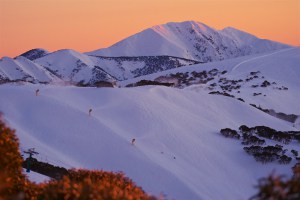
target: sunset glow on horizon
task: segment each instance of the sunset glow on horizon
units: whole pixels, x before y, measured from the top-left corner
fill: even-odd
[[[155,25],[163,24],[169,22],[178,22],[190,20],[198,21],[217,29],[222,29],[229,26],[248,32],[261,38],[268,39],[296,46],[300,46],[300,0],[0,0],[0,57],[7,56],[13,57],[33,48],[43,48],[50,51],[69,48],[81,52],[85,52],[107,47],[129,36]]]

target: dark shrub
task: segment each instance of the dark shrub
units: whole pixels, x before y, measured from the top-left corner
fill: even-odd
[[[244,99],[240,98],[236,98],[240,101],[245,102]]]
[[[293,149],[292,148],[291,152],[296,158],[298,155],[298,151],[297,151]]]
[[[272,162],[278,159],[279,157],[280,156],[275,153],[272,153],[264,151],[262,153],[258,153],[254,154],[253,155],[256,161],[261,162],[264,164],[270,162]]]
[[[285,155],[281,155],[283,156],[280,156],[279,161],[280,164],[289,164],[291,162],[292,158]]]
[[[268,145],[270,146],[263,147],[263,150],[264,152],[273,153],[279,154],[282,153],[283,149],[282,150],[282,146],[276,145],[278,146],[272,146]]]
[[[242,144],[245,145],[252,145],[250,144],[257,145],[263,145],[265,144],[265,140],[263,140],[255,136],[249,135],[251,136],[244,134],[243,135],[243,140]]]
[[[258,153],[262,153],[263,151],[263,147],[259,146],[255,146],[253,145],[249,147],[245,147],[243,148],[248,154],[253,155]]]
[[[261,87],[266,87],[271,85],[271,83],[266,80],[261,84]]]
[[[156,81],[146,80],[142,80],[136,83],[127,85],[126,87],[133,87],[138,86],[153,85],[169,86],[168,87],[175,85],[172,83],[163,83]]]
[[[245,125],[241,125],[239,128],[239,130],[243,133],[249,132],[250,130],[250,128]]]
[[[227,128],[223,129],[221,129],[220,132],[223,136],[233,138],[240,139],[240,136],[237,132],[237,131]]]

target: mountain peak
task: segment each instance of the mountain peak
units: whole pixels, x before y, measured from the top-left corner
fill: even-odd
[[[67,55],[71,55],[77,57],[75,56],[82,54],[72,49],[61,49],[59,50],[58,50],[52,53],[53,54]]]
[[[46,50],[41,48],[34,48],[36,49],[32,49],[20,55],[21,56],[25,57],[30,60],[34,60],[42,57],[50,53],[49,52],[49,51]]]
[[[152,56],[165,55],[179,57],[187,59],[196,60],[202,62],[208,62],[248,55],[281,49],[290,47],[290,46],[271,41],[260,39],[250,34],[231,27],[228,27],[222,30],[217,30],[204,24],[204,23],[193,21],[184,21],[182,22],[171,22],[164,24],[154,26],[127,38],[108,48],[98,50],[86,53],[89,55],[104,56]]]
[[[205,24],[201,22],[190,20],[186,21],[178,22],[170,22],[165,24],[168,25],[175,26],[188,27],[197,26],[206,28],[209,27]]]
[[[166,32],[166,30],[170,30],[168,31],[173,32],[179,31],[179,32],[183,30],[193,30],[199,32],[206,32],[210,30],[216,30],[212,28],[203,23],[194,21],[184,21],[182,22],[171,22],[164,24],[151,27],[151,29],[152,29],[159,32]]]

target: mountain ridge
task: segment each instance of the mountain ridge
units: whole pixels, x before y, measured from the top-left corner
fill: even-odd
[[[85,53],[89,55],[116,56],[147,56],[164,55],[175,56],[205,62],[215,61],[230,58],[258,53],[262,53],[273,50],[290,47],[289,45],[283,44],[269,40],[260,39],[255,36],[231,27],[224,28],[223,30],[217,30],[200,22],[190,21],[178,22],[180,23],[170,22],[165,24],[153,26],[127,38],[107,48],[100,49]],[[245,39],[248,42],[244,42]]]
[[[129,37],[108,48],[98,50],[88,53],[81,53],[71,49],[64,49],[52,52],[42,49],[33,49],[22,54],[9,62],[4,58],[0,60],[0,75],[1,83],[20,81],[37,83],[41,82],[48,83],[55,81],[67,82],[73,84],[81,84],[93,86],[98,82],[104,81],[111,82],[120,81],[171,69],[196,64],[223,60],[248,55],[267,52],[289,47],[291,46],[267,40],[260,39],[250,34],[231,27],[225,28],[219,31],[202,23],[193,21],[179,22],[181,23],[173,22],[154,26]],[[48,74],[48,79],[35,77],[36,70],[40,70],[39,74]],[[23,58],[21,63],[16,60]],[[26,65],[28,69],[24,71]],[[32,72],[33,68],[35,73]]]
[[[23,53],[20,55],[18,56],[22,56],[25,57],[30,60],[34,60],[42,57],[50,53],[50,52],[44,49],[40,48],[35,48]]]
[[[58,82],[66,82],[69,84],[81,84],[93,86],[99,82],[104,81],[113,83],[118,80],[124,80],[135,77],[166,70],[168,69],[180,67],[188,65],[198,64],[200,62],[183,58],[168,56],[152,56],[128,57],[120,56],[122,57],[89,56],[70,49],[63,49],[48,54],[34,60],[30,60],[25,57],[21,56],[14,58],[5,57],[0,60],[0,77],[1,83],[10,82],[21,82],[19,81],[36,83],[41,82],[45,83]],[[50,74],[50,79],[45,80],[37,76],[32,76],[34,73],[29,70],[27,74],[24,72],[22,64],[17,61],[21,59],[24,62],[29,63],[33,66],[41,71],[40,73],[45,73]],[[14,63],[13,66],[7,62]]]

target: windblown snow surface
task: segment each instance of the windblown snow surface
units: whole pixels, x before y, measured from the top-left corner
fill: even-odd
[[[253,126],[260,125],[268,126],[278,130],[298,130],[290,123],[273,117],[245,103],[232,98],[216,95],[210,95],[205,88],[201,85],[180,89],[157,86],[150,86],[131,88],[81,88],[70,86],[42,85],[17,85],[8,84],[0,86],[0,108],[7,123],[15,129],[21,143],[21,149],[35,148],[39,152],[38,159],[66,167],[81,167],[91,169],[101,169],[115,171],[123,171],[147,192],[156,195],[162,193],[171,199],[247,199],[256,193],[255,186],[259,178],[264,177],[273,172],[280,174],[291,175],[291,166],[295,163],[294,159],[290,165],[280,165],[276,163],[261,164],[257,162],[243,151],[240,141],[225,138],[219,135],[220,128],[229,128],[236,129],[241,125]],[[259,58],[245,57],[223,63],[211,63],[205,67],[214,67],[228,70],[228,76],[245,75],[252,67],[290,88],[288,91],[268,90],[270,96],[286,95],[292,99],[285,103],[284,97],[280,102],[275,98],[268,98],[265,102],[278,107],[282,104],[289,110],[293,110],[295,114],[300,114],[299,104],[291,97],[293,92],[296,97],[300,97],[299,70],[299,48]],[[294,142],[285,148],[300,150],[299,143]],[[35,96],[35,89],[40,89],[39,95]],[[194,65],[194,69],[200,69],[201,65]],[[132,138],[136,139],[135,144],[131,145]],[[91,117],[87,112],[92,108]]]

